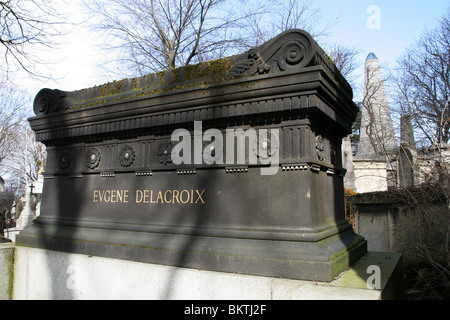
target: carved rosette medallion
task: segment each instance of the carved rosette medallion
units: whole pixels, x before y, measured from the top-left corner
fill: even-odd
[[[90,148],[87,152],[86,159],[87,167],[91,169],[95,169],[99,164],[101,160],[101,155],[100,151],[96,148]]]
[[[71,157],[70,157],[69,153],[65,152],[61,152],[58,158],[58,164],[60,169],[65,169],[69,167],[71,161]]]
[[[279,147],[279,142],[276,136],[272,134],[270,139],[266,138],[260,140],[259,143],[254,142],[253,146],[253,150],[254,152],[260,159],[267,160],[274,156],[276,153]]]
[[[172,159],[171,154],[173,148],[173,144],[170,142],[164,142],[160,143],[157,149],[156,155],[158,160],[161,164],[168,165],[166,164],[172,163]]]
[[[135,149],[133,146],[127,145],[120,149],[119,156],[119,162],[122,167],[128,167],[132,165],[135,159],[136,154]]]

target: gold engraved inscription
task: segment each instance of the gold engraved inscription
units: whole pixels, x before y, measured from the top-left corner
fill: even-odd
[[[128,203],[129,201],[129,190],[94,190],[93,195],[93,201],[94,203],[98,202],[113,203]]]
[[[92,203],[126,203],[133,202],[130,198],[129,194],[134,194],[135,196],[134,202],[140,204],[205,204],[204,196],[205,190],[186,190],[141,190],[139,189],[132,193],[128,190],[94,190]]]

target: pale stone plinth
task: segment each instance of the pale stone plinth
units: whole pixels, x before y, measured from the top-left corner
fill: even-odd
[[[391,289],[400,288],[396,281],[402,278],[400,271],[401,255],[389,253],[369,253],[358,261],[353,268],[345,272],[335,281],[328,283],[284,279],[171,267],[104,258],[23,247],[16,248],[15,267],[14,299],[152,299],[261,300],[320,299],[376,299],[397,298],[397,293]],[[379,281],[379,289],[370,289],[366,283],[372,274],[367,272],[367,266],[379,265],[381,271]]]
[[[14,244],[10,243],[1,243],[0,246],[0,300],[7,300],[11,299],[12,295],[13,283],[13,273],[14,251]]]
[[[359,193],[373,192],[380,191],[385,191],[388,189],[387,174],[387,169],[386,162],[381,160],[380,161],[368,159],[354,159],[353,172],[354,172],[355,180],[356,191]]]

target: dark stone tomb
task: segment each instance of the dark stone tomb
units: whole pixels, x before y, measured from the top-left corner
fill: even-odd
[[[48,156],[40,216],[34,220],[33,225],[18,235],[17,245],[180,267],[307,280],[330,281],[366,253],[366,241],[355,233],[344,217],[344,196],[341,139],[350,132],[358,110],[352,99],[352,90],[330,59],[308,34],[300,30],[288,30],[259,47],[239,55],[133,79],[128,79],[74,92],[46,89],[39,91],[34,102],[35,117],[28,119],[39,140],[47,146]]]

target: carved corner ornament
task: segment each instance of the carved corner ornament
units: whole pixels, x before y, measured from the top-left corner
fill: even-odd
[[[61,111],[68,110],[69,104],[65,100],[66,94],[65,92],[57,89],[50,89],[46,88],[39,91],[34,100],[33,105],[33,111],[37,116],[41,115],[45,115]]]
[[[266,74],[272,72],[285,71],[293,67],[305,67],[316,63],[316,55],[318,51],[318,46],[313,38],[305,31],[296,29],[292,29],[285,32],[260,47],[249,50],[245,58],[233,65],[228,71],[228,77],[252,76],[258,74]]]
[[[257,73],[259,74],[263,74],[267,73],[271,70],[271,66],[265,63],[258,50],[256,49],[251,49],[248,53],[246,58],[232,66],[228,72],[228,76],[239,77],[247,72],[253,75]]]
[[[321,135],[317,135],[315,139],[316,150],[317,158],[321,161],[325,160],[324,159],[324,140],[322,136]]]

